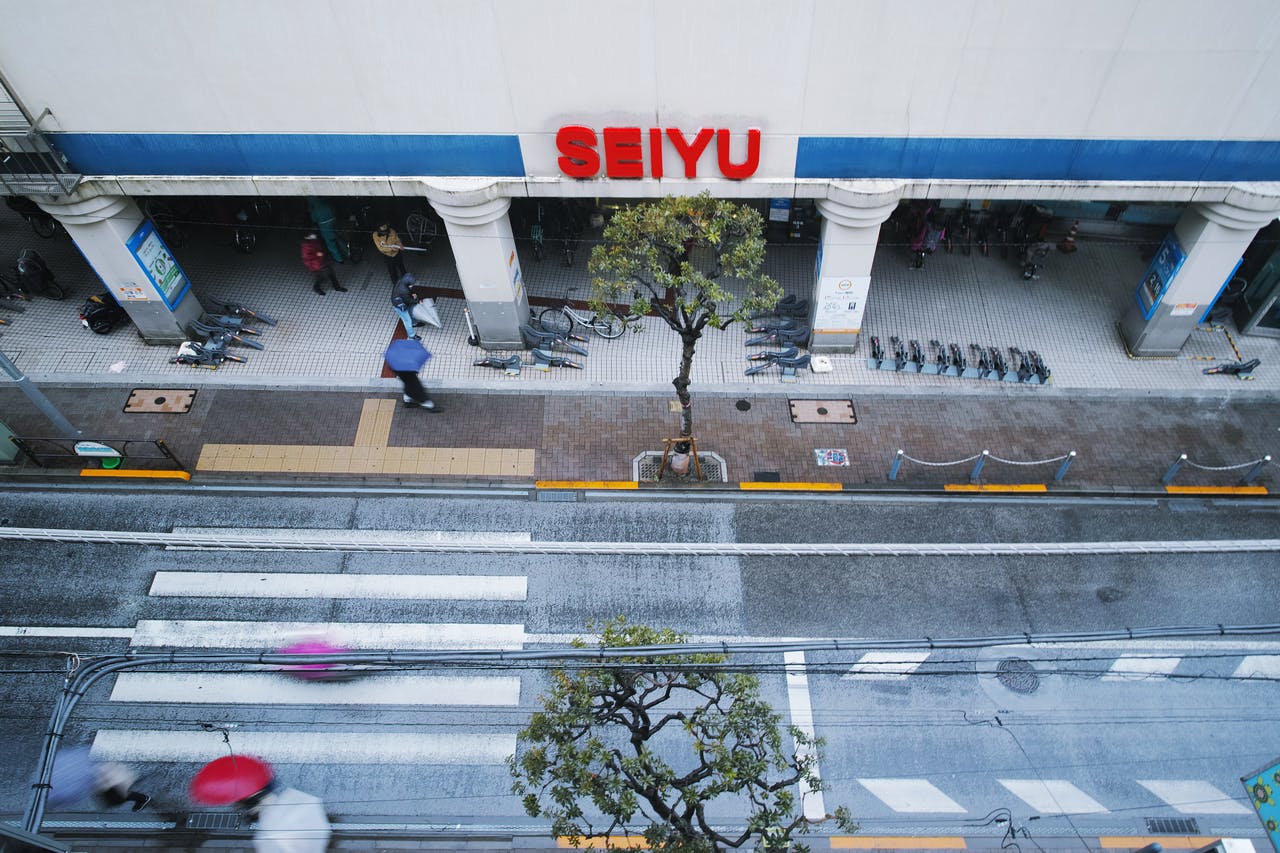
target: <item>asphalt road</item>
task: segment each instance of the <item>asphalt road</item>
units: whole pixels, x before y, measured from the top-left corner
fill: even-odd
[[[975,557],[731,557],[181,551],[155,547],[0,542],[0,628],[28,628],[0,637],[5,652],[279,648],[295,636],[321,634],[356,648],[532,647],[557,643],[616,613],[706,637],[906,638],[1093,631],[1128,627],[1280,622],[1277,554]],[[1142,833],[1147,817],[1193,818],[1200,833],[1259,834],[1256,819],[1244,809],[1239,777],[1280,756],[1280,736],[1267,711],[1280,697],[1279,637],[919,653],[812,652],[785,677],[781,655],[762,660],[764,689],[785,719],[796,719],[798,694],[809,696],[816,733],[828,740],[821,767],[827,808],[848,804],[869,831],[963,833],[964,826],[1003,806],[1044,838],[1091,832]],[[232,749],[271,757],[291,785],[320,795],[342,819],[505,825],[524,822],[502,762],[540,692],[539,671],[416,670],[339,685],[303,685],[261,669],[234,666],[221,671],[138,673],[106,680],[85,698],[72,720],[70,739],[141,766],[160,809],[189,812],[184,786],[198,764],[227,751],[222,732],[202,730],[201,722],[224,727]],[[486,496],[62,491],[10,492],[0,503],[4,526],[151,531],[269,528],[488,536],[497,541],[804,542],[1018,542],[1275,538],[1280,503],[1130,501],[809,499],[673,500],[664,496],[546,502],[522,494]],[[0,730],[14,760],[0,763],[0,813],[18,813],[64,665],[56,656],[7,656],[0,663]]]

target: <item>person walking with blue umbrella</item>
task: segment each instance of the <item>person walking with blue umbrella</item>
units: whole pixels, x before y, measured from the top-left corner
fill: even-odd
[[[423,409],[437,413],[442,410],[430,397],[419,376],[420,370],[431,356],[420,341],[412,339],[394,340],[387,349],[384,356],[386,363],[403,384],[403,400],[406,407]]]

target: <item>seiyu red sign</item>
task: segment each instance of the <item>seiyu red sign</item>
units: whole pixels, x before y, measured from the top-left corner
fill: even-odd
[[[599,134],[592,128],[580,125],[568,125],[559,129],[556,136],[557,149],[562,153],[557,162],[562,173],[571,178],[593,178],[598,176],[603,163],[605,176],[612,178],[664,177],[664,140],[670,143],[681,163],[686,178],[697,178],[700,159],[714,138],[716,145],[716,163],[721,177],[740,181],[753,176],[759,165],[761,134],[759,129],[746,130],[746,158],[738,164],[731,159],[731,135],[728,129],[702,128],[689,139],[679,128],[605,127]]]

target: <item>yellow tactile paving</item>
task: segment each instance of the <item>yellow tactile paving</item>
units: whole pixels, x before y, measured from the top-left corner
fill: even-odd
[[[531,449],[505,448],[433,448],[388,446],[392,420],[398,408],[397,400],[364,400],[354,445],[348,446],[237,444],[205,444],[201,449],[195,470],[214,472],[360,474],[495,477],[532,477],[535,469],[535,451]]]

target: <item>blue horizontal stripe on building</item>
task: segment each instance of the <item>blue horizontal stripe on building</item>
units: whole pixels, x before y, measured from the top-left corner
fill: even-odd
[[[1017,180],[1235,181],[1280,180],[1280,141],[1045,139],[898,137],[800,137],[797,153],[795,178],[871,178]]]
[[[524,177],[525,171],[517,135],[447,134],[181,134],[117,133],[61,133],[51,135],[54,143],[79,173],[100,175],[321,176],[469,176]]]

